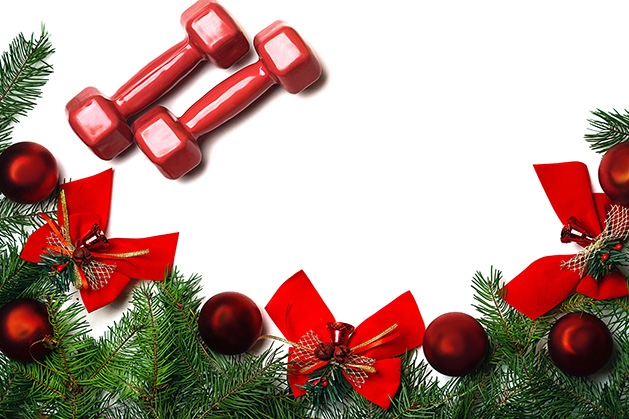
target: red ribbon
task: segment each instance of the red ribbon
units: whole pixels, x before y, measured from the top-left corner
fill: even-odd
[[[106,249],[100,249],[89,253],[89,262],[84,263],[76,256],[72,268],[77,270],[81,279],[80,294],[87,311],[91,312],[112,302],[120,295],[131,279],[163,280],[168,269],[173,266],[178,237],[178,232],[145,238],[120,238],[108,239]],[[109,169],[99,174],[83,179],[62,184],[58,206],[58,218],[57,222],[45,217],[47,222],[30,235],[21,253],[21,258],[30,262],[39,263],[43,254],[48,253],[66,255],[81,246],[81,240],[89,234],[96,225],[104,232],[108,223],[112,191],[113,171]],[[88,281],[88,266],[94,269],[100,269],[102,281],[96,286]],[[62,266],[58,269],[68,269],[68,266]]]
[[[387,409],[400,384],[401,362],[398,356],[421,345],[423,338],[425,326],[416,302],[411,293],[405,292],[359,325],[349,335],[346,347],[350,351],[341,354],[339,358],[332,357],[340,365],[345,377],[355,390],[365,398],[383,408]],[[319,344],[331,342],[329,324],[348,326],[343,323],[338,323],[304,272],[300,271],[283,283],[266,306],[266,310],[287,341],[296,343],[289,349],[290,361],[295,361],[299,368],[289,368],[288,379],[295,397],[307,394],[303,387],[309,379],[308,374],[332,361],[326,361],[314,355],[314,350]]]
[[[551,310],[575,292],[600,300],[615,298],[629,295],[627,281],[622,274],[614,270],[598,280],[589,275],[582,276],[580,272],[569,269],[563,265],[576,255],[556,255],[543,257],[535,261],[505,286],[506,300],[509,304],[530,318],[535,319]],[[590,237],[599,236],[605,227],[605,220],[612,203],[604,193],[592,193],[590,179],[587,166],[580,162],[568,162],[551,164],[533,165],[547,196],[562,226],[575,226],[575,220],[580,228],[587,232],[586,240],[572,240],[586,247]]]

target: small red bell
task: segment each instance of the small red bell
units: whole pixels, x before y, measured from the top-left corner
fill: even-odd
[[[334,346],[347,346],[349,341],[350,336],[355,329],[352,325],[346,323],[338,322],[330,322],[326,325],[331,335],[331,341]]]
[[[592,243],[595,239],[588,232],[586,228],[580,223],[576,217],[570,217],[567,222],[564,226],[561,231],[561,243],[568,243],[575,242],[583,247],[585,247]]]
[[[98,224],[94,224],[89,232],[82,238],[80,247],[83,246],[90,250],[94,250],[101,247],[105,247],[109,245],[108,240],[103,231]]]

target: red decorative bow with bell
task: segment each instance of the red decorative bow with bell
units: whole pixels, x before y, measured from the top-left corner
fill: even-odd
[[[41,214],[47,222],[29,237],[21,253],[21,259],[38,264],[48,259],[55,275],[64,275],[71,280],[80,292],[85,308],[90,312],[109,304],[119,296],[131,279],[163,280],[167,272],[173,265],[178,238],[178,233],[136,239],[122,238],[108,239],[104,232],[108,223],[112,191],[113,171],[109,169],[99,174],[83,179],[61,185],[58,202],[58,221],[53,220],[45,215]]]
[[[530,318],[535,319],[551,310],[575,292],[600,300],[620,297],[629,295],[626,277],[616,268],[627,260],[627,255],[622,246],[629,235],[629,209],[613,203],[604,193],[592,193],[589,173],[585,164],[578,162],[563,163],[535,165],[535,170],[553,208],[563,225],[560,237],[563,243],[573,242],[584,248],[576,254],[548,256],[536,260],[505,286],[506,300],[509,304]]]
[[[404,293],[356,327],[336,321],[332,314],[304,272],[300,271],[284,282],[267,305],[266,310],[290,345],[288,379],[295,397],[304,396],[313,385],[325,387],[332,384],[321,371],[340,371],[342,375],[357,392],[367,399],[387,410],[400,384],[401,360],[398,356],[421,345],[425,328],[423,320],[415,300],[410,292]]]

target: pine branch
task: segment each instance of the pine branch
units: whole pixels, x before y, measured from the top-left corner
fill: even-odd
[[[116,403],[107,409],[111,417],[141,418],[184,417],[196,418],[209,417],[226,417],[279,418],[292,417],[304,400],[295,400],[289,393],[285,381],[286,363],[276,349],[271,348],[259,354],[244,354],[240,356],[226,356],[214,353],[204,344],[197,330],[197,318],[201,302],[200,276],[185,279],[174,271],[165,281],[143,283],[134,289],[130,310],[99,339],[100,352],[96,355],[98,365],[88,381]]]
[[[7,147],[11,136],[11,125],[18,122],[18,116],[25,116],[29,110],[33,109],[37,99],[41,97],[41,89],[46,83],[53,70],[52,66],[46,60],[54,51],[44,25],[42,25],[40,35],[37,39],[33,33],[29,40],[22,34],[18,34],[10,44],[8,51],[4,52],[0,58],[0,110],[0,151]]]
[[[40,202],[33,204],[19,204],[4,197],[0,197],[0,251],[15,245],[15,241],[23,243],[33,230],[42,225],[44,221],[38,214],[44,213],[54,219],[56,216],[56,210],[53,214],[53,208],[56,208],[57,190],[46,199]]]
[[[32,297],[41,299],[46,296],[54,293],[54,286],[48,279],[49,273],[41,269],[38,265],[26,262],[20,259],[19,248],[13,247],[3,252],[0,252],[0,306],[20,297]]]
[[[510,364],[518,362],[520,357],[524,355],[532,345],[539,341],[547,332],[542,323],[534,322],[515,310],[504,300],[505,292],[502,286],[502,273],[492,268],[488,277],[484,276],[478,271],[472,280],[472,287],[474,291],[474,298],[477,303],[473,305],[477,312],[481,315],[480,322],[486,329],[489,336],[493,341],[501,344],[495,351],[492,362]]]
[[[590,148],[596,152],[601,153],[605,152],[615,145],[629,140],[629,113],[625,110],[623,114],[615,110],[608,112],[598,109],[592,113],[597,119],[588,119],[590,133],[585,134],[585,140],[590,144]]]

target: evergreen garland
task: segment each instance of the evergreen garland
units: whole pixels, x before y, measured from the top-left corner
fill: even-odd
[[[0,306],[19,297],[31,297],[46,303],[54,332],[54,349],[41,360],[34,362],[13,361],[0,354],[0,418],[100,418],[104,419],[167,418],[335,418],[363,419],[426,418],[621,418],[629,416],[627,385],[629,375],[629,298],[597,301],[576,294],[551,313],[533,321],[510,307],[503,299],[503,280],[501,272],[492,268],[487,275],[477,272],[472,279],[477,317],[487,332],[491,343],[490,353],[482,367],[472,374],[443,381],[435,377],[430,366],[414,350],[402,356],[403,373],[399,390],[389,410],[383,410],[352,391],[341,388],[336,399],[317,398],[316,394],[294,399],[286,380],[287,361],[285,348],[273,345],[237,356],[226,356],[215,353],[204,344],[197,330],[197,320],[203,296],[200,276],[186,277],[176,270],[169,273],[163,282],[141,282],[134,287],[129,309],[99,337],[92,336],[84,308],[73,295],[61,292],[50,280],[48,266],[25,263],[18,256],[27,235],[42,223],[34,214],[45,210],[51,218],[56,215],[55,197],[38,205],[17,205],[0,196]],[[610,366],[599,377],[577,378],[565,375],[553,365],[545,349],[548,333],[558,314],[583,310],[605,320],[614,336],[616,351]],[[2,82],[0,86],[0,132],[5,146],[10,140],[11,125],[31,108],[51,70],[44,60],[53,51],[43,28],[40,38],[18,36],[2,59]]]

